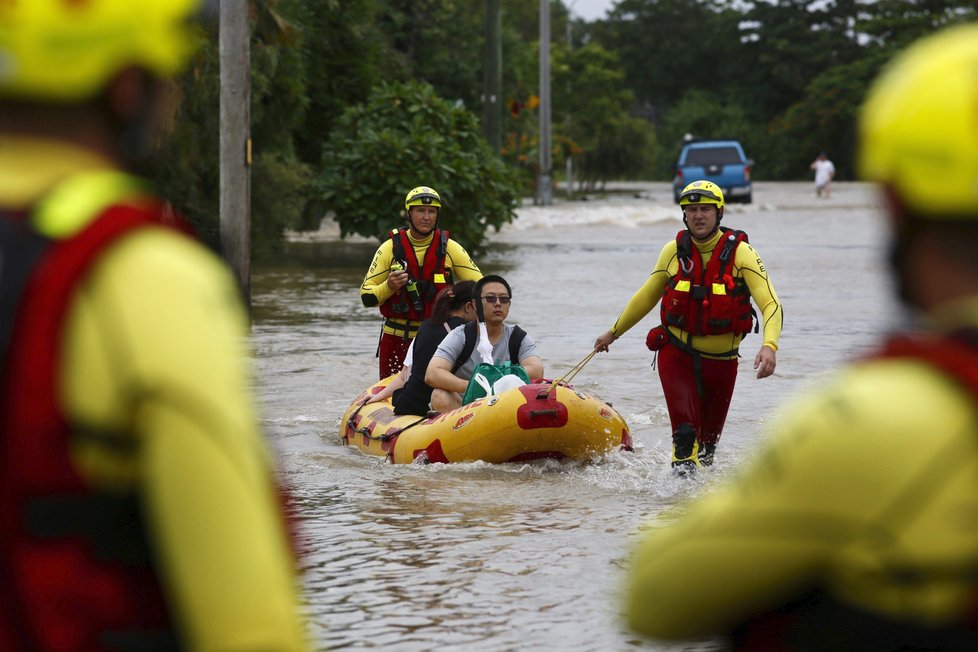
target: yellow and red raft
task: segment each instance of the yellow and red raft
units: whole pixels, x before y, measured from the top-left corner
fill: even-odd
[[[478,400],[447,413],[433,413],[427,417],[394,414],[390,400],[363,405],[367,397],[380,391],[392,379],[388,378],[368,388],[357,397],[344,414],[339,433],[342,441],[372,455],[385,456],[391,463],[483,461],[493,463],[518,462],[541,459],[591,460],[618,449],[632,450],[632,443],[629,428],[620,414],[610,405],[569,385],[542,380]]]

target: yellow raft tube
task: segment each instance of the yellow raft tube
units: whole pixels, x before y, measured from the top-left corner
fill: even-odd
[[[392,378],[387,378],[368,388],[357,397],[344,414],[339,431],[341,441],[372,455],[384,456],[392,463],[440,463],[483,461],[493,463],[518,462],[541,459],[591,460],[617,449],[632,450],[632,442],[629,428],[621,415],[608,404],[568,385],[543,379],[474,402],[447,413],[432,413],[427,417],[393,414],[390,399],[364,405],[367,397],[380,391]]]

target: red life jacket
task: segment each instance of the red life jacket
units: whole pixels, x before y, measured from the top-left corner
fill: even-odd
[[[113,205],[76,233],[61,240],[50,240],[33,229],[24,215],[0,214],[0,252],[5,264],[0,284],[0,353],[0,421],[0,649],[35,651],[175,649],[179,646],[154,565],[139,495],[95,487],[80,474],[70,454],[71,442],[80,438],[94,439],[122,454],[132,454],[133,440],[116,433],[84,431],[68,422],[59,400],[59,368],[68,308],[76,290],[103,250],[126,234],[143,226],[167,224],[186,231],[157,205]]]
[[[435,297],[441,289],[451,286],[453,282],[450,270],[445,267],[447,244],[451,234],[447,231],[436,228],[430,243],[425,253],[423,267],[419,262],[408,236],[408,227],[391,230],[390,235],[393,246],[393,259],[404,262],[410,278],[415,284],[409,283],[392,295],[387,301],[380,305],[381,314],[389,318],[407,319],[420,322],[431,316]]]
[[[746,232],[720,227],[724,234],[704,270],[701,256],[693,245],[691,236],[687,230],[680,231],[676,236],[679,268],[676,274],[667,282],[661,302],[661,319],[663,324],[676,327],[694,335],[710,335],[730,333],[743,334],[750,332],[754,322],[754,312],[750,302],[750,292],[743,278],[732,276],[732,267],[736,249],[740,243],[748,241]]]

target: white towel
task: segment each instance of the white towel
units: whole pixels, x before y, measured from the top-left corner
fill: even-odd
[[[480,353],[483,363],[490,364],[494,364],[492,356],[492,346],[490,342],[486,326],[484,322],[479,322],[479,338],[477,346],[477,351]]]

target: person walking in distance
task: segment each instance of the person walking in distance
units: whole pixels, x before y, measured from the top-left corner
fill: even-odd
[[[815,187],[816,197],[820,197],[831,198],[831,183],[835,174],[835,166],[828,157],[827,152],[822,151],[810,165],[810,169],[815,172]]]
[[[271,458],[259,430],[248,379],[247,319],[235,280],[219,259],[193,238],[184,222],[132,173],[157,139],[172,97],[172,78],[185,66],[202,34],[191,23],[201,4],[192,0],[31,0],[0,3],[0,447],[0,561],[3,597],[0,601],[0,650],[77,651],[163,650],[286,651],[307,649],[299,604],[296,567]]]
[[[978,24],[973,23],[933,33],[896,56],[870,88],[858,117],[856,163],[861,178],[879,183],[889,234],[890,276],[911,321],[904,331],[886,336],[878,349],[824,381],[776,420],[764,446],[735,478],[690,506],[677,522],[644,535],[629,571],[626,610],[631,628],[662,640],[725,636],[734,650],[978,650],[978,581],[974,572],[978,555],[978,525],[971,506],[978,503],[978,257]]]
[[[734,390],[741,341],[756,325],[751,299],[759,306],[764,321],[763,340],[754,359],[757,378],[765,378],[774,373],[783,312],[765,266],[743,232],[720,226],[724,211],[723,191],[710,181],[700,180],[688,184],[681,193],[680,204],[686,228],[664,246],[647,281],[632,297],[612,328],[595,339],[594,350],[606,351],[615,340],[646,316],[661,300],[660,323],[649,332],[646,345],[657,354],[658,370],[670,417],[673,446],[672,464],[681,475],[712,464]]]

